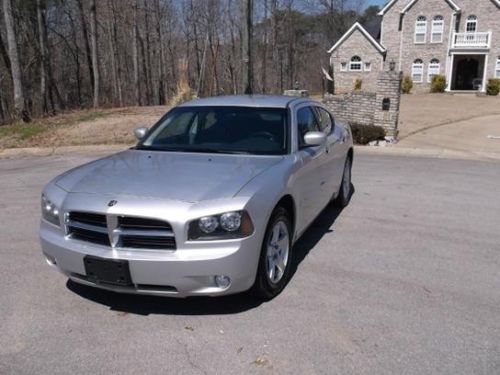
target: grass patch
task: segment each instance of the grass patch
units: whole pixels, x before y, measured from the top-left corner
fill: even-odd
[[[36,119],[29,123],[25,123],[18,121],[5,125],[0,126],[0,148],[11,147],[25,147],[33,141],[36,141],[37,137],[42,137],[46,134],[59,128],[63,128],[75,126],[83,122],[91,122],[106,116],[110,114],[103,111],[80,111],[76,112],[63,113],[56,116]]]

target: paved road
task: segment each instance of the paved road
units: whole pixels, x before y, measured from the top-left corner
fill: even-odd
[[[350,206],[342,212],[326,210],[295,248],[298,265],[292,280],[283,293],[272,301],[262,304],[244,296],[215,299],[176,300],[134,296],[122,296],[67,284],[64,278],[44,264],[37,240],[39,194],[43,184],[61,171],[90,159],[76,156],[62,156],[0,161],[0,374],[150,374],[166,373],[181,374],[282,374],[500,374],[500,163],[453,160],[359,155],[354,168],[355,194]]]

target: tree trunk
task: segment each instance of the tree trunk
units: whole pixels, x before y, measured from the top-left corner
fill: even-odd
[[[94,68],[94,82],[93,105],[96,109],[99,105],[99,77],[98,54],[98,41],[97,28],[96,5],[96,0],[91,0],[90,7],[90,21],[92,37],[92,64]]]
[[[134,0],[133,10],[134,14],[133,37],[132,47],[133,63],[134,88],[134,95],[135,105],[139,106],[141,105],[140,96],[139,77],[138,44],[138,4],[138,0]]]
[[[245,94],[253,94],[253,72],[252,49],[252,32],[253,0],[245,0],[241,2],[243,7],[242,16],[242,61],[243,65],[242,78],[242,92]]]
[[[262,72],[261,71],[262,77],[261,76],[262,84],[262,93],[265,94],[267,90],[267,58],[268,36],[268,0],[264,0],[264,21],[265,23],[264,28],[263,43],[262,62],[261,66]]]
[[[31,120],[27,109],[23,89],[20,63],[18,53],[18,49],[15,30],[14,29],[14,23],[11,4],[11,0],[3,0],[3,9],[5,21],[5,26],[7,33],[7,39],[10,63],[11,63],[11,68],[14,91],[14,117],[22,119],[25,123]]]
[[[88,36],[88,32],[83,7],[82,0],[76,0],[79,10],[80,17],[84,42],[87,61],[89,72],[90,83],[93,91],[94,89],[94,69],[92,57],[90,48],[90,44]]]
[[[160,4],[160,0],[157,0],[156,5],[156,10],[157,18],[156,29],[159,46],[159,60],[158,69],[159,81],[158,100],[160,105],[165,105],[166,103],[165,73],[165,63],[164,40],[164,36],[161,25],[162,20]]]
[[[43,0],[36,0],[37,10],[37,16],[39,37],[40,61],[40,91],[42,106],[42,111],[44,114],[48,113],[47,92],[47,86],[46,81],[47,73],[46,69],[47,65],[47,53],[45,35],[46,37],[45,20],[44,14],[45,10],[45,4]]]
[[[0,54],[1,54],[3,59],[9,75],[12,77],[11,66],[11,64],[9,56],[6,48],[2,38],[1,33],[0,34]]]
[[[120,107],[124,106],[123,105],[123,98],[121,84],[121,67],[118,54],[118,45],[117,30],[116,13],[114,0],[111,0],[112,21],[112,26],[110,32],[110,37],[112,48],[113,53],[112,57],[114,73],[116,76],[116,87],[118,98],[118,102]]]

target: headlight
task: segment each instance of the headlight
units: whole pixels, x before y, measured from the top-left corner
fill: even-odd
[[[55,225],[60,226],[59,214],[59,210],[57,206],[50,201],[46,196],[42,194],[41,200],[41,204],[42,216],[45,220]]]
[[[206,216],[190,222],[188,232],[188,240],[205,240],[228,239],[241,238],[246,237],[252,234],[254,229],[250,217],[246,211],[234,211],[216,215]]]

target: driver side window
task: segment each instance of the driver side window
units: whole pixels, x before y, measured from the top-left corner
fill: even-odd
[[[304,139],[305,134],[312,131],[318,131],[320,129],[315,116],[311,107],[303,107],[297,111],[297,120],[298,140],[299,148],[306,146]]]

